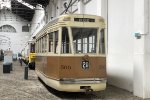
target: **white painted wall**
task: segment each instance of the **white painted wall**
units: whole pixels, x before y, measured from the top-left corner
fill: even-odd
[[[150,39],[150,18],[150,1],[148,0],[135,0],[134,3],[135,1],[134,6],[135,4],[134,10],[135,14],[134,19],[134,31],[136,32],[140,32],[140,34],[144,34],[141,37],[141,39],[134,39],[134,95],[138,96],[139,97],[146,98],[150,98],[150,78],[149,80],[150,72]]]
[[[97,2],[98,2],[98,0],[93,0],[91,1],[87,4],[84,6],[84,12],[85,14],[93,14],[93,15],[96,15],[97,14],[97,9],[99,8],[97,7]],[[99,2],[99,3],[101,3]],[[100,0],[99,0],[100,1]]]
[[[17,31],[16,33],[0,32],[0,36],[1,35],[11,38],[10,39],[11,44],[10,47],[11,45],[10,50],[12,50],[14,54],[15,53],[21,52],[22,48],[23,48],[22,45],[24,45],[26,43],[30,36],[30,33],[28,32],[22,32],[22,26],[24,26],[30,23],[30,22],[27,21],[23,19],[18,16],[15,15],[8,11],[5,12],[5,15],[3,11],[1,11],[0,16],[0,27],[4,25],[9,25],[13,26],[16,30]],[[0,49],[7,50],[9,49],[7,42],[6,44],[0,45]]]
[[[133,27],[134,5],[134,1],[132,0],[109,0],[108,3],[108,52],[107,67],[108,79],[108,83],[124,89],[131,91],[133,91],[133,38],[134,40],[133,33]]]

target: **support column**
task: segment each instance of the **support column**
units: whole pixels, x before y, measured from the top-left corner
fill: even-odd
[[[134,77],[133,81],[134,85],[134,92],[133,90],[134,95],[135,95],[142,98],[150,98],[150,80],[149,75],[150,77],[150,43],[149,22],[150,24],[149,17],[149,0],[134,0],[134,30],[136,34],[140,37],[135,37],[134,42]]]

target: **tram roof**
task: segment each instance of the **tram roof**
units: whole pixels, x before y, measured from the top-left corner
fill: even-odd
[[[50,25],[51,25],[61,22],[59,23],[70,21],[71,23],[71,20],[67,20],[67,18],[71,18],[69,19],[74,18],[91,18],[99,20],[99,22],[105,23],[104,22],[104,18],[100,16],[95,15],[83,14],[64,14],[66,15],[57,16],[59,17],[55,18],[45,25],[44,28],[39,31],[36,36],[39,36],[37,35],[41,34],[42,31],[45,31],[42,33],[45,33]],[[65,20],[65,21],[64,22],[64,20]]]

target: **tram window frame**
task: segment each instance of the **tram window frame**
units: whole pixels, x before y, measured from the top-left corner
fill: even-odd
[[[69,36],[69,32],[67,27],[62,27],[62,32],[61,36],[62,34],[61,43],[61,54],[71,54],[71,45]]]
[[[40,53],[40,39],[38,39],[38,53]]]
[[[39,51],[39,47],[38,49],[39,45],[39,41],[38,39],[36,43],[37,47],[36,45],[37,54]]]
[[[47,52],[46,48],[47,50],[47,39],[46,35],[42,37],[42,53],[43,53]]]
[[[45,39],[46,38],[42,37],[42,53],[46,52],[45,51]]]
[[[53,35],[54,33],[54,53],[57,54],[58,54],[59,50],[58,52],[58,30],[56,31],[54,31]]]
[[[38,39],[38,53],[40,53],[40,39]]]
[[[53,52],[54,51],[53,47],[54,49],[54,39],[53,32],[52,32],[48,34],[49,41],[48,44],[48,48],[49,48],[48,52]],[[51,36],[51,37],[50,38],[50,36]]]
[[[74,28],[73,26],[72,31],[73,40],[74,50],[76,54],[85,54],[87,53],[96,54],[97,46],[97,37],[96,39],[98,30],[97,28],[85,28],[79,27],[81,28]],[[91,38],[92,38],[95,37],[93,42],[93,39],[91,43],[90,37]],[[94,49],[93,49],[89,46],[91,45]],[[78,29],[79,29],[79,31],[75,30]]]
[[[31,43],[30,46],[30,51],[31,53],[35,53],[35,43]]]
[[[39,39],[39,53],[42,51],[40,50],[41,48],[41,39]]]
[[[47,52],[47,35],[45,35],[45,52]]]
[[[38,46],[38,53],[40,53],[40,39],[38,39],[38,43],[39,41]]]
[[[100,38],[99,51],[100,54],[105,54],[105,46],[106,48],[105,41],[105,29],[104,28],[100,30]]]
[[[41,49],[41,53],[43,53],[43,37],[41,37],[41,47],[40,45]]]
[[[41,37],[39,40],[39,53],[41,53]]]
[[[58,54],[58,30],[50,33],[49,34],[49,44],[48,47],[49,45],[48,49],[49,47],[49,52],[54,52],[52,53]],[[50,34],[51,35],[51,39],[50,38]],[[50,41],[52,39],[51,44]],[[51,47],[52,47],[52,48],[51,49]]]
[[[36,41],[35,46],[35,53],[38,53],[38,41]]]
[[[42,38],[40,38],[40,53],[42,53]]]

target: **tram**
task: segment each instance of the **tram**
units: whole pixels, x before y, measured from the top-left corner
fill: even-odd
[[[35,41],[33,40],[29,40],[26,44],[24,48],[22,49],[21,54],[22,58],[21,56],[23,62],[27,65],[29,65],[27,66],[31,69],[35,69]]]
[[[39,78],[47,85],[59,91],[72,92],[79,92],[98,91],[105,90],[106,86],[107,77],[106,70],[106,42],[105,25],[104,20],[102,17],[93,15],[77,14],[65,14],[67,15],[62,15],[48,23],[49,24],[45,25],[43,29],[37,33],[36,38],[36,53],[35,66],[36,64],[35,70]]]

